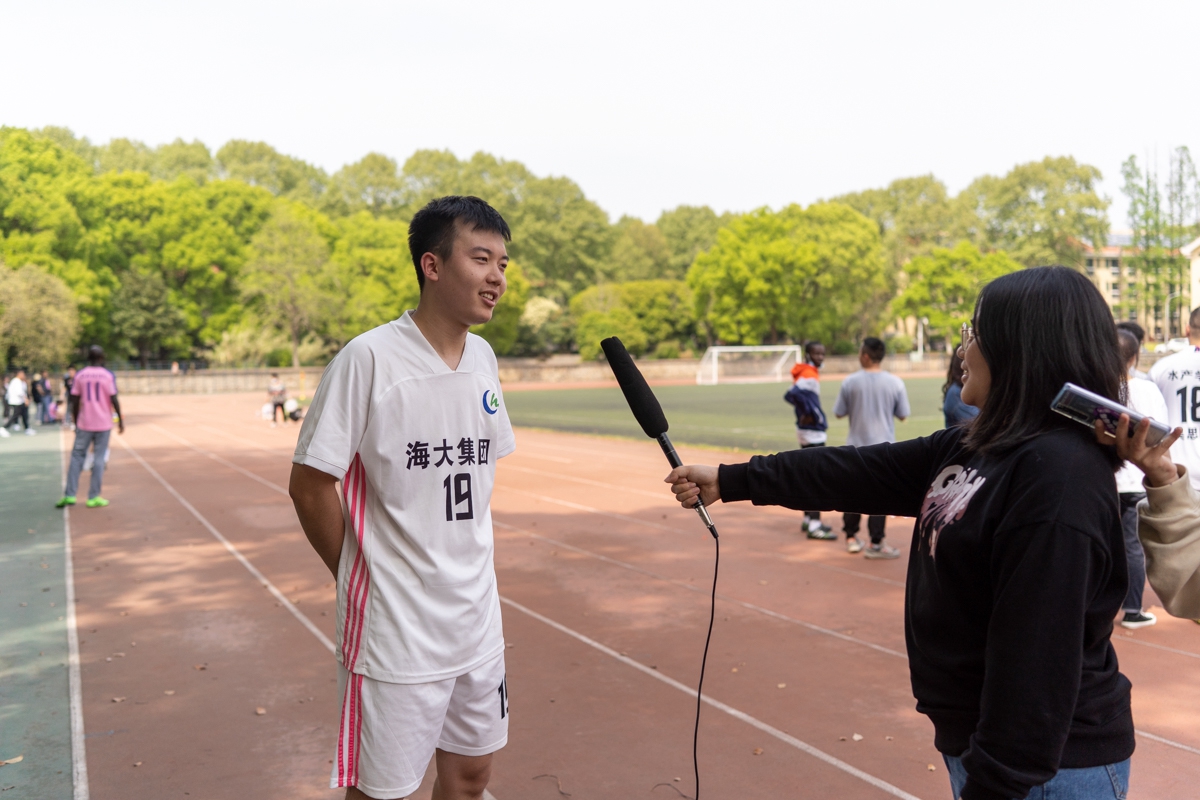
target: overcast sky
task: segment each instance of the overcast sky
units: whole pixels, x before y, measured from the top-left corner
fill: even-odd
[[[1,2],[0,125],[64,125],[98,143],[121,135],[157,144],[179,138],[203,140],[213,151],[230,138],[262,140],[331,172],[373,150],[403,160],[417,148],[448,148],[461,157],[482,150],[527,164],[536,174],[570,176],[615,219],[626,212],[652,221],[664,209],[691,203],[738,211],[816,199],[886,184],[894,178],[932,172],[956,192],[976,177],[1049,155],[1072,155],[1103,170],[1114,227],[1126,227],[1119,166],[1129,154],[1157,156],[1164,169],[1168,151],[1181,143],[1200,149],[1200,60],[1194,40],[1200,28],[1200,2],[781,2],[534,1],[376,2],[57,2]]]

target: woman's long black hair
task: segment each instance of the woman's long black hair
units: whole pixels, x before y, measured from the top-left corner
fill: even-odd
[[[994,280],[983,289],[976,304],[974,326],[976,342],[991,372],[991,386],[981,412],[970,424],[963,443],[974,451],[1001,453],[1053,428],[1072,427],[1091,437],[1082,426],[1051,411],[1050,404],[1065,382],[1071,382],[1119,403],[1125,373],[1120,360],[1114,318],[1097,288],[1080,272],[1061,266],[1024,269]],[[1101,449],[1116,468],[1121,463],[1114,448]]]

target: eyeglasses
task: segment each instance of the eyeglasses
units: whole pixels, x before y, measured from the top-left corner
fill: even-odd
[[[961,343],[959,352],[959,356],[963,357],[970,344],[975,340],[975,333],[970,323],[964,323],[961,328]]]

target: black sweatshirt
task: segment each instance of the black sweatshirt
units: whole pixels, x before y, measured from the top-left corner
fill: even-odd
[[[904,624],[916,708],[935,724],[935,747],[946,755],[961,756],[969,776],[962,799],[1021,798],[1064,768],[1094,767],[1123,761],[1135,750],[1129,682],[1120,672],[1110,638],[1128,581],[1113,469],[1087,431],[1056,428],[1003,455],[981,455],[962,448],[960,428],[905,442],[862,447],[814,448],[752,458],[748,464],[720,466],[719,481],[722,501],[748,500],[798,509],[842,510],[916,517],[908,569]]]

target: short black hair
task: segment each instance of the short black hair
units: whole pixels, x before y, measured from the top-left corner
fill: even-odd
[[[1200,307],[1193,309],[1189,318],[1189,327],[1194,331],[1200,331]]]
[[[511,241],[511,231],[503,217],[485,201],[477,197],[452,195],[432,200],[416,213],[410,223],[408,237],[410,252],[416,271],[419,288],[423,289],[425,278],[421,265],[421,257],[429,251],[446,261],[451,255],[456,231],[456,223],[460,222],[471,229],[498,233],[507,241]]]
[[[98,345],[91,345],[88,350],[87,355],[87,360],[89,364],[97,364],[105,360],[105,353],[102,347]]]
[[[1126,373],[1118,351],[1116,326],[1105,300],[1092,282],[1080,272],[1063,266],[1027,268],[996,279],[983,288],[976,303],[973,325],[976,335],[974,346],[979,347],[991,373],[991,386],[978,416],[968,426],[963,445],[976,452],[1004,453],[1043,433],[1055,429],[1070,429],[1094,443],[1094,433],[1054,412],[1050,404],[1065,382],[1071,382],[1118,403]],[[1121,462],[1115,448],[1098,445],[1115,469]]]
[[[1126,328],[1119,326],[1117,328],[1118,343],[1120,356],[1123,364],[1127,364],[1138,357],[1140,350],[1140,343],[1134,333]]]
[[[811,353],[812,348],[817,347],[824,347],[824,344],[818,340],[813,340],[805,343],[804,348],[805,355]]]
[[[1124,330],[1129,332],[1135,336],[1140,346],[1145,340],[1145,330],[1137,322],[1131,321],[1122,321],[1117,323],[1116,327],[1120,330]]]
[[[875,337],[867,337],[863,340],[861,349],[873,363],[881,363],[885,356],[886,352],[886,347],[883,341]]]

